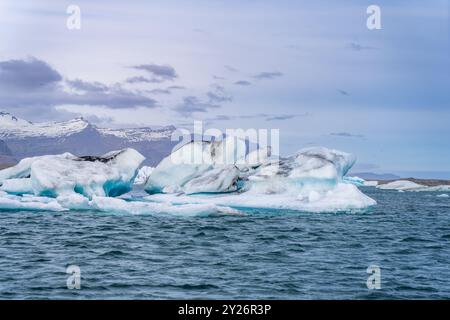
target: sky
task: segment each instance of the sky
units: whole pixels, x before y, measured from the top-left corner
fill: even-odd
[[[123,127],[172,125],[190,127],[195,119],[203,121],[205,128],[280,129],[280,152],[285,156],[307,146],[319,145],[354,153],[359,159],[353,171],[387,172],[422,177],[450,177],[450,44],[449,1],[381,0],[364,1],[209,0],[119,1],[80,0],[62,1],[21,1],[1,0],[0,8],[0,109],[32,121],[56,121],[82,116],[98,126]],[[367,26],[369,4],[380,7],[381,29],[370,30]],[[71,4],[80,7],[81,29],[69,29],[67,9]]]

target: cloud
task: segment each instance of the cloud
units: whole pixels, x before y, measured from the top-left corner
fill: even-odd
[[[273,116],[266,118],[266,121],[285,120],[291,119],[296,117],[298,115],[294,115],[290,114],[288,115],[281,115]]]
[[[231,66],[227,65],[224,66],[224,67],[227,71],[232,72],[237,72],[239,71],[235,68]]]
[[[222,92],[216,92],[209,91],[207,94],[210,103],[219,103],[230,102],[232,101],[232,97]]]
[[[134,76],[136,77],[132,77],[125,80],[126,83],[134,84],[135,83],[160,83],[164,81],[164,80],[159,79],[155,78],[150,79],[142,76]]]
[[[131,67],[135,69],[144,71],[148,73],[153,77],[150,81],[157,81],[161,82],[166,81],[172,81],[179,77],[178,76],[175,70],[172,66],[167,65],[147,64],[143,64],[139,65],[135,65]]]
[[[244,86],[250,86],[251,84],[251,82],[245,80],[242,80],[234,82],[235,85]]]
[[[350,42],[349,44],[348,42],[347,48],[350,48],[348,49],[356,51],[371,50],[375,50],[376,48],[374,47],[361,45],[360,43],[356,42]]]
[[[246,120],[251,119],[263,119],[266,121],[274,121],[278,120],[281,121],[291,119],[298,117],[303,117],[311,115],[309,113],[297,114],[289,114],[277,115],[261,113],[257,113],[259,114],[247,115],[225,115],[221,114],[211,118],[206,119],[206,121],[214,122],[215,121],[228,121],[240,119]]]
[[[53,108],[60,105],[82,105],[101,106],[114,109],[144,107],[151,108],[156,107],[156,100],[148,97],[137,91],[132,91],[122,88],[120,84],[109,86],[99,82],[90,82],[79,79],[71,80],[64,80],[61,74],[47,63],[36,58],[30,58],[23,60],[12,60],[0,61],[0,107],[14,111],[20,108],[23,115],[29,113],[31,117],[37,117],[37,113],[43,112],[56,117],[57,111]]]
[[[292,119],[299,117],[306,117],[312,115],[309,113],[303,113],[301,114],[284,114],[267,116],[265,120],[268,121],[282,121]]]
[[[89,86],[85,86],[85,92],[82,94],[72,94],[64,92],[60,90],[53,92],[48,102],[49,105],[60,105],[64,104],[73,105],[88,105],[103,106],[114,109],[123,109],[141,107],[153,108],[156,107],[156,100],[143,95],[139,92],[135,92],[124,89],[119,85],[111,86],[105,86],[105,90],[99,91],[96,87],[95,82],[93,85],[94,90],[86,90]]]
[[[12,60],[0,61],[0,87],[3,88],[21,89],[28,90],[33,90],[53,85],[62,80],[62,76],[57,71],[44,61],[32,57],[26,60]]]
[[[168,95],[172,93],[171,92],[169,89],[154,89],[146,91],[149,92],[151,94],[164,94]]]
[[[253,76],[253,78],[261,80],[264,79],[268,79],[270,80],[279,77],[283,76],[283,73],[282,73],[278,71],[274,71],[272,72],[261,72]]]
[[[182,90],[187,89],[183,86],[179,86],[175,85],[174,86],[170,86],[166,89],[171,90]]]
[[[195,28],[191,30],[194,31],[192,32],[208,35],[209,33],[209,32],[201,28]]]
[[[179,105],[173,109],[175,111],[184,116],[188,116],[195,112],[207,112],[208,109],[211,109],[220,108],[220,105],[214,104],[212,104],[208,102],[204,102],[200,101],[200,99],[194,96],[187,96],[183,98],[183,102]]]
[[[364,136],[359,134],[353,134],[346,132],[338,132],[336,133],[330,133],[330,135],[335,136],[341,137],[356,138],[364,138]]]
[[[66,83],[71,87],[77,90],[83,91],[98,92],[104,92],[108,90],[108,86],[105,85],[99,82],[89,82],[78,79],[74,79],[76,80],[67,80]]]
[[[207,121],[226,121],[236,119],[236,117],[234,117],[227,115],[218,115],[212,118],[207,119]]]
[[[347,91],[339,89],[338,88],[338,92],[343,95],[348,96],[350,95]]]

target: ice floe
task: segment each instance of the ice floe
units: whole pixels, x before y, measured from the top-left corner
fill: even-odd
[[[384,184],[380,184],[376,187],[383,190],[411,191],[422,192],[443,192],[450,191],[450,185],[427,186],[420,184],[407,180],[399,180],[391,182]]]

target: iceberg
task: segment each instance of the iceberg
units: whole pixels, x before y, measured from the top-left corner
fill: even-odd
[[[369,181],[364,181],[364,186],[371,187],[376,187],[378,185],[378,181],[371,180]]]
[[[151,195],[145,198],[150,202],[169,202],[173,204],[187,204],[191,203],[210,204],[240,208],[259,208],[310,211],[327,211],[358,210],[375,205],[375,201],[362,193],[355,185],[344,181],[344,177],[355,162],[355,156],[344,152],[320,147],[302,149],[291,157],[277,159],[271,158],[269,152],[258,150],[254,153],[245,154],[245,143],[238,140],[237,146],[225,152],[213,152],[230,143],[226,139],[222,142],[192,142],[182,147],[166,158],[154,169],[149,178],[145,190]],[[205,161],[193,162],[195,150]],[[248,161],[256,155],[263,155],[257,157],[258,161]],[[233,152],[235,157],[230,157]]]
[[[100,157],[78,157],[68,153],[60,155],[36,157],[23,159],[16,166],[0,171],[0,178],[1,190],[11,193],[23,194],[30,193],[39,196],[56,197],[78,194],[90,199],[94,196],[118,196],[131,190],[139,168],[144,160],[143,156],[134,149],[122,149],[124,150],[110,152]]]
[[[0,210],[11,210],[34,211],[42,211],[66,211],[67,209],[60,205],[55,199],[43,197],[27,196],[20,196],[7,194],[6,192],[0,191]]]
[[[108,153],[100,157],[87,156],[79,157],[69,153],[23,159],[16,166],[0,171],[0,209],[9,210],[63,211],[76,210],[90,210],[113,213],[144,214],[172,214],[185,216],[219,214],[241,215],[255,209],[268,209],[319,212],[357,211],[366,209],[376,204],[374,200],[362,193],[355,184],[355,179],[349,181],[345,176],[356,161],[354,156],[344,152],[320,147],[303,149],[291,156],[277,158],[272,156],[270,148],[262,148],[249,152],[245,141],[229,137],[219,141],[194,141],[183,146],[161,161],[156,168],[140,167],[145,158],[132,148]],[[135,192],[123,196],[135,186]]]
[[[343,179],[344,182],[353,184],[357,186],[366,186],[366,181],[363,179],[356,176],[345,176]]]
[[[406,180],[399,180],[391,182],[384,184],[378,185],[377,187],[378,189],[387,190],[397,190],[408,191],[415,190],[423,188],[426,188],[426,186],[418,184],[414,182]]]
[[[396,180],[398,181],[393,181],[385,184],[381,184],[376,187],[383,190],[411,191],[418,192],[445,192],[450,191],[450,185],[446,185],[428,186],[416,183],[412,181],[406,180]]]
[[[179,192],[187,194],[216,192],[214,193],[237,191],[237,183],[239,172],[235,164],[240,160],[245,164],[246,150],[246,146],[245,141],[231,137],[218,141],[193,141],[181,147],[162,160],[151,173],[145,186],[145,190],[150,194],[161,193],[174,193]]]

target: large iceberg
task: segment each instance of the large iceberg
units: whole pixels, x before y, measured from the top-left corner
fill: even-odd
[[[170,202],[174,204],[207,203],[242,208],[260,208],[314,211],[336,211],[358,209],[364,209],[376,204],[374,200],[363,194],[355,185],[344,182],[343,177],[355,163],[355,157],[345,152],[320,147],[303,149],[290,157],[282,158],[272,158],[267,150],[257,150],[246,155],[246,146],[244,141],[237,139],[233,145],[228,137],[222,141],[212,142],[194,141],[182,147],[166,158],[155,168],[149,177],[145,189],[150,195],[145,200],[152,202]]]
[[[139,168],[145,158],[140,153],[133,149],[122,149],[124,150],[110,152],[100,157],[78,157],[68,153],[58,155],[27,158],[19,162],[16,166],[0,171],[0,190],[13,194],[32,194],[37,196],[58,197],[74,194],[79,194],[90,199],[94,196],[118,196],[131,190]]]
[[[343,179],[356,160],[351,154],[321,147],[302,149],[292,156],[280,158],[272,156],[270,148],[262,147],[249,152],[250,147],[245,141],[232,137],[218,141],[194,141],[183,146],[161,161],[157,168],[141,167],[144,157],[132,148],[111,152],[99,157],[79,157],[69,153],[23,159],[16,166],[0,171],[0,209],[13,210],[63,211],[72,210],[92,210],[115,213],[200,215],[207,214],[238,214],[255,209],[277,209],[315,212],[348,211],[365,209],[376,204],[374,200],[365,195],[351,181]],[[123,195],[135,187],[132,193]]]

